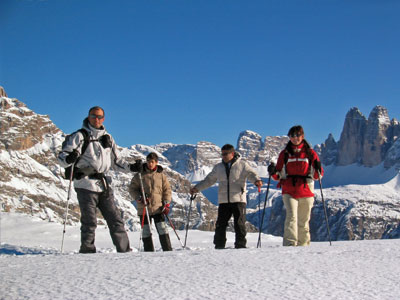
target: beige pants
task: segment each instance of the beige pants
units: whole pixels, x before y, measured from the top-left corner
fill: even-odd
[[[283,194],[283,200],[286,210],[286,217],[284,227],[284,231],[283,246],[306,246],[310,244],[309,222],[314,201],[314,197],[297,198],[299,199],[294,198],[288,194]]]

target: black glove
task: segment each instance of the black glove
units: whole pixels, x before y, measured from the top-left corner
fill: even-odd
[[[322,168],[321,167],[321,162],[319,160],[315,160],[314,163],[314,168],[317,172],[321,173]]]
[[[277,173],[276,166],[272,161],[268,167],[268,172],[270,176],[271,176]]]
[[[76,162],[79,156],[79,152],[77,150],[73,150],[65,159],[66,163],[71,164],[72,164]]]
[[[100,138],[99,139],[100,144],[101,144],[104,149],[109,148],[110,148],[112,147],[112,143],[110,135],[106,134],[107,135],[104,135]]]
[[[143,170],[143,165],[141,160],[139,158],[134,164],[130,164],[130,170],[133,172],[142,172]]]

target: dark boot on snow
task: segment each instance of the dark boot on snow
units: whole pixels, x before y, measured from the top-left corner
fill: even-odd
[[[169,235],[167,234],[163,235],[160,235],[159,238],[163,251],[172,251],[172,248]]]
[[[143,238],[144,251],[147,252],[152,252],[156,251],[154,249],[153,240],[152,242],[152,237],[146,237],[148,238]]]

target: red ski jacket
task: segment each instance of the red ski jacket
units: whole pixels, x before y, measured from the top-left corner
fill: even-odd
[[[280,180],[278,187],[282,187],[282,194],[290,194],[293,198],[314,197],[314,180],[318,180],[319,176],[318,172],[314,168],[314,161],[319,159],[317,153],[307,145],[305,141],[298,146],[293,145],[289,142],[288,146],[279,155],[276,167],[277,173],[271,176],[275,180]],[[323,175],[324,171],[321,165],[321,178]]]

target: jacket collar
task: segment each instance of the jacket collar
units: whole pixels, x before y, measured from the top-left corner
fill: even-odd
[[[143,163],[143,168],[146,173],[154,173],[152,172],[162,173],[163,171],[163,167],[159,165],[157,165],[157,167],[155,171],[149,169],[146,163],[144,165]]]
[[[222,163],[226,165],[228,165],[228,164],[232,165],[237,161],[240,159],[240,154],[236,152],[235,153],[233,159],[227,163],[225,163],[222,159]]]
[[[82,128],[83,128],[89,132],[95,139],[99,138],[105,134],[106,132],[104,125],[103,125],[98,129],[97,129],[90,125],[90,124],[87,117],[83,121],[83,123]]]

